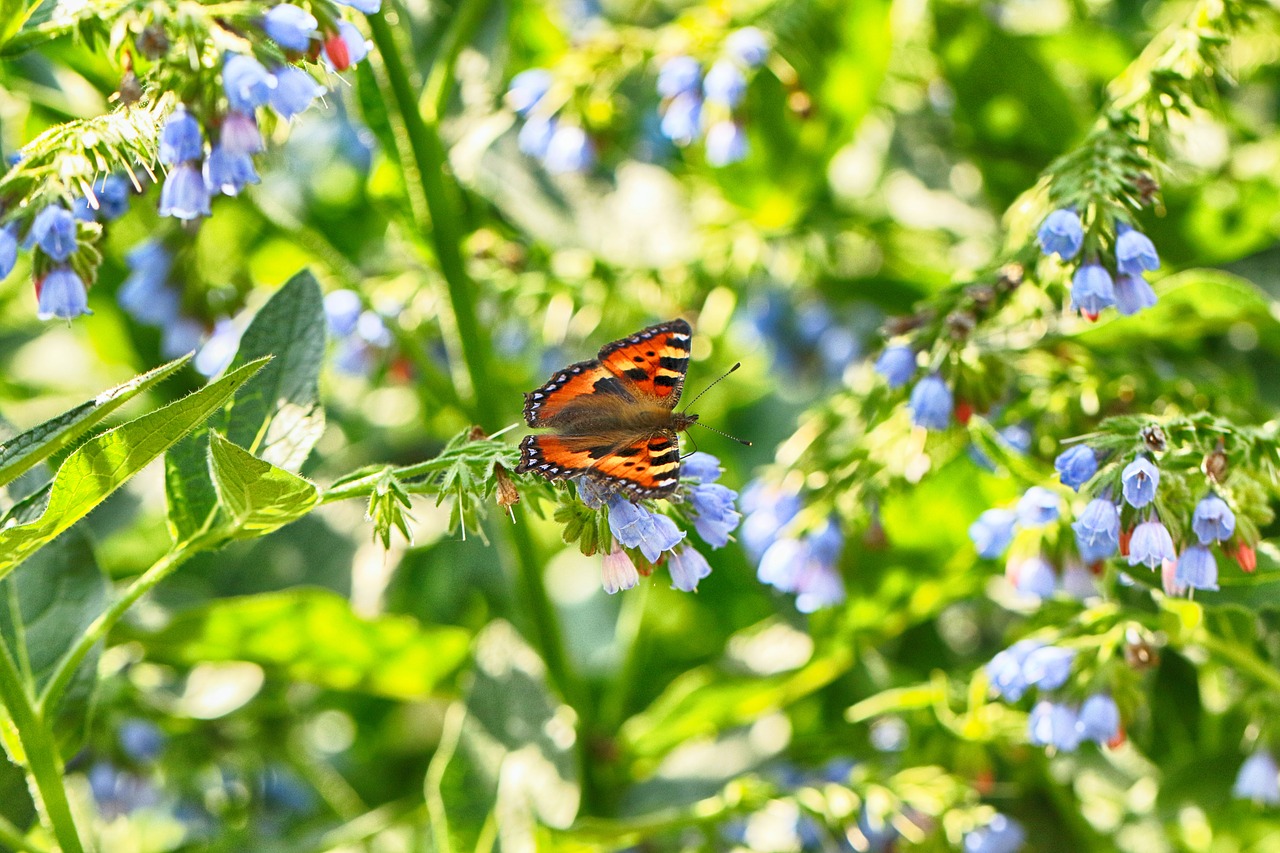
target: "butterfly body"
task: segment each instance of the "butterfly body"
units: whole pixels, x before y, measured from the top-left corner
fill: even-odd
[[[683,319],[653,326],[601,348],[598,358],[566,366],[541,387],[526,394],[524,414],[529,426],[551,428],[553,433],[527,436],[521,444],[522,457],[516,472],[535,472],[553,480],[584,476],[637,497],[652,498],[669,496],[677,488],[680,460],[677,434],[695,422],[698,416],[674,411],[681,393],[688,362],[691,328]]]

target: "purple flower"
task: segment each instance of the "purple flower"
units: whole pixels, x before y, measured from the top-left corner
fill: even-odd
[[[1135,508],[1141,508],[1149,504],[1154,500],[1160,480],[1159,470],[1151,461],[1144,457],[1139,457],[1125,467],[1122,473],[1122,489],[1126,501]]]
[[[997,813],[986,826],[973,830],[964,836],[963,847],[964,853],[1015,853],[1022,848],[1025,842],[1025,833],[1020,824],[1002,814]]]
[[[230,364],[238,349],[240,340],[240,333],[232,320],[224,318],[218,320],[211,335],[196,354],[193,364],[197,371],[205,376],[213,376],[219,374]]]
[[[908,403],[911,413],[913,424],[932,430],[945,430],[949,425],[954,404],[952,393],[942,378],[936,373],[923,378],[913,387]]]
[[[161,194],[159,212],[162,216],[172,216],[186,221],[209,215],[210,211],[210,195],[209,190],[199,168],[191,162],[181,162],[166,177]]]
[[[1192,528],[1201,544],[1208,544],[1214,541],[1223,541],[1229,539],[1235,531],[1235,515],[1223,499],[1211,493],[1200,501],[1195,508],[1192,521]]]
[[[754,480],[743,492],[741,504],[746,516],[742,527],[741,536],[744,545],[753,559],[759,560],[766,551],[777,539],[779,533],[798,513],[801,507],[799,495],[795,492]]]
[[[287,120],[309,108],[313,101],[327,91],[309,73],[302,69],[291,65],[282,65],[275,68],[276,86],[271,91],[269,97],[270,105],[279,115]]]
[[[836,564],[843,545],[843,538],[837,526],[828,521],[823,528],[800,539],[785,538],[774,541],[761,557],[757,573],[759,580],[783,591],[797,594],[796,608],[803,612],[811,612],[843,601],[846,596],[844,584]]]
[[[587,171],[595,161],[594,147],[590,139],[582,128],[571,124],[559,124],[549,139],[543,159],[544,167],[553,174],[561,174]]]
[[[886,348],[875,361],[875,371],[885,379],[890,389],[896,389],[906,385],[915,373],[917,366],[917,360],[915,352],[910,347],[903,345],[894,345]]]
[[[255,184],[259,182],[252,159],[249,155],[232,153],[226,145],[218,144],[211,152],[204,165],[204,181],[208,193],[222,193],[229,196],[236,196],[248,184]]]
[[[60,205],[50,204],[41,210],[35,217],[30,230],[30,237],[53,261],[64,262],[76,249],[77,224],[75,218],[70,211]]]
[[[174,165],[202,158],[204,151],[203,138],[198,121],[180,104],[168,117],[160,135],[159,161],[167,165]]]
[[[352,23],[341,19],[337,24],[337,32],[328,36],[325,40],[322,51],[322,57],[327,67],[334,71],[343,71],[356,65],[367,57],[371,44]]]
[[[1073,309],[1078,309],[1091,321],[1096,319],[1103,309],[1115,304],[1115,293],[1112,279],[1107,270],[1094,261],[1080,265],[1073,276],[1071,294]]]
[[[707,100],[722,104],[731,109],[737,107],[742,101],[747,89],[747,82],[738,64],[728,60],[719,60],[709,69],[703,82],[703,91]]]
[[[272,89],[276,86],[277,82],[274,76],[257,60],[251,56],[234,53],[227,53],[223,68],[223,87],[232,110],[248,113],[252,113],[254,109],[267,103]]]
[[[1121,222],[1117,227],[1117,239],[1115,245],[1116,265],[1119,273],[1140,277],[1143,272],[1158,269],[1160,265],[1159,258],[1153,243],[1149,238]]]
[[[1157,301],[1156,294],[1150,284],[1139,274],[1132,275],[1122,272],[1116,279],[1114,285],[1116,304],[1119,313],[1125,316],[1131,316],[1146,308],[1154,306]]]
[[[697,88],[701,79],[701,64],[691,57],[682,55],[673,57],[665,61],[660,68],[657,83],[657,91],[665,98],[673,98],[680,94],[693,91]]]
[[[1176,583],[1195,589],[1218,590],[1218,571],[1215,558],[1209,548],[1204,545],[1197,544],[1185,548],[1177,563],[1175,577]]]
[[[518,134],[517,140],[520,151],[529,156],[541,159],[545,156],[556,129],[557,123],[555,119],[537,115],[533,115],[523,125]]]
[[[164,733],[155,725],[143,719],[130,719],[124,721],[120,726],[117,733],[122,750],[135,762],[148,763],[155,760],[163,750],[166,739]]]
[[[739,162],[747,157],[748,147],[746,136],[741,126],[732,120],[720,120],[711,125],[706,134],[705,146],[707,163],[714,167],[721,167]]]
[[[660,123],[660,132],[676,145],[682,147],[689,145],[700,134],[702,103],[696,92],[683,92],[676,96],[667,104]]]
[[[1093,573],[1080,561],[1073,558],[1069,558],[1062,571],[1061,586],[1064,593],[1079,601],[1084,601],[1099,594]]]
[[[381,0],[335,0],[335,2],[353,8],[366,15],[376,14],[380,9],[381,5]]]
[[[117,293],[117,300],[121,307],[139,322],[155,326],[163,326],[177,318],[181,307],[181,297],[177,290],[169,286],[168,281],[172,258],[163,244],[155,240],[148,240],[139,244],[125,256],[131,271]]]
[[[737,497],[737,493],[720,484],[700,483],[691,490],[690,496],[693,512],[694,523],[700,537],[714,548],[724,547],[728,542],[730,533],[738,527],[742,517],[735,507],[734,502]]]
[[[968,532],[979,556],[985,559],[994,559],[1002,554],[1012,541],[1017,514],[1010,509],[989,509],[981,514],[977,520],[970,526]]]
[[[1011,565],[1013,585],[1019,594],[1044,599],[1052,597],[1056,584],[1056,575],[1051,564],[1041,557],[1037,556]]]
[[[1081,485],[1093,477],[1098,467],[1096,455],[1092,449],[1085,445],[1074,445],[1063,452],[1055,459],[1054,466],[1062,484],[1069,487],[1078,492]]]
[[[615,543],[613,550],[602,557],[602,586],[605,592],[612,595],[621,590],[628,590],[634,588],[639,582],[639,573],[630,557],[621,546]]]
[[[1078,728],[1082,739],[1091,740],[1103,746],[1118,737],[1120,729],[1120,717],[1119,710],[1114,700],[1109,694],[1099,693],[1088,696],[1081,707],[1078,720]]]
[[[686,536],[685,532],[678,529],[673,520],[664,515],[653,513],[621,496],[614,496],[609,502],[609,525],[615,539],[627,548],[638,548],[649,562],[656,562],[662,552],[671,549]]]
[[[1019,523],[1026,527],[1044,526],[1057,520],[1060,512],[1060,500],[1057,494],[1048,489],[1038,486],[1032,486],[1024,494],[1017,504],[1017,513]]]
[[[13,224],[0,227],[0,280],[6,278],[12,271],[16,264],[19,246],[17,235],[17,226]]]
[[[737,30],[729,34],[725,41],[724,48],[727,53],[749,68],[756,68],[763,64],[768,57],[770,50],[769,38],[760,28],[749,26]]]
[[[710,483],[715,482],[723,471],[718,459],[710,454],[700,451],[696,451],[682,460],[680,470],[680,478],[696,480],[701,483]]]
[[[140,809],[158,805],[161,800],[160,792],[147,781],[134,774],[119,770],[110,763],[97,763],[90,768],[87,775],[92,795],[103,818],[110,821]]]
[[[288,4],[281,4],[268,9],[263,18],[262,26],[267,35],[280,46],[287,49],[302,52],[308,50],[310,43],[318,28],[318,21],[314,16],[300,7]]]
[[[1032,744],[1043,746],[1051,746],[1063,752],[1073,752],[1078,748],[1081,738],[1076,710],[1066,704],[1042,700],[1035,705],[1028,719],[1028,727],[1029,739]]]
[[[1072,526],[1081,558],[1089,564],[1108,558],[1115,553],[1119,545],[1120,519],[1118,508],[1111,501],[1104,498],[1094,498],[1085,508]]]
[[[129,194],[129,186],[123,178],[113,174],[100,177],[92,186],[93,199],[86,197],[76,198],[72,214],[75,218],[84,221],[94,221],[100,219],[104,221],[111,221],[119,218],[128,210]]]
[[[1242,764],[1232,788],[1232,796],[1238,799],[1250,800],[1259,805],[1280,806],[1280,769],[1270,751],[1264,748],[1256,751]]]
[[[695,592],[700,579],[707,577],[711,572],[711,568],[706,559],[695,548],[685,545],[672,551],[668,561],[668,569],[672,582],[672,588],[687,592]]]
[[[1078,253],[1083,243],[1084,236],[1082,224],[1078,216],[1073,210],[1059,209],[1049,214],[1043,222],[1038,232],[1038,240],[1045,255],[1058,254],[1063,261],[1072,260]]]
[[[88,309],[86,286],[78,274],[69,267],[60,266],[50,270],[38,284],[38,308],[37,315],[40,320],[47,320],[55,318],[70,320],[83,315],[93,313]]]
[[[232,111],[226,115],[221,129],[220,144],[230,155],[248,155],[262,152],[265,147],[255,119],[251,114]]]
[[[1033,650],[1027,655],[1023,665],[1023,676],[1027,684],[1046,691],[1057,689],[1065,684],[1070,674],[1071,665],[1077,653],[1072,649],[1046,645]]]
[[[1002,698],[1010,702],[1015,702],[1021,699],[1028,687],[1024,672],[1024,668],[1027,657],[1033,652],[1045,646],[1037,640],[1025,639],[998,653],[985,666],[986,674],[991,684]]]
[[[531,68],[517,74],[512,78],[506,96],[507,103],[519,116],[527,116],[549,91],[554,81],[553,73],[543,68]]]
[[[160,349],[163,356],[167,358],[172,358],[195,351],[198,347],[205,330],[201,323],[191,318],[179,316],[175,319],[166,323],[162,328]]]
[[[1163,524],[1158,521],[1147,521],[1136,527],[1130,540],[1128,562],[1130,566],[1144,564],[1153,569],[1165,560],[1173,560],[1176,556],[1171,536]]]
[[[326,294],[324,298],[324,307],[328,330],[333,337],[342,338],[353,334],[356,330],[357,322],[364,308],[363,303],[358,293],[348,289],[339,289]]]

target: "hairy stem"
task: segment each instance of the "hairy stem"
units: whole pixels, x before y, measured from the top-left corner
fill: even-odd
[[[79,835],[63,783],[63,762],[44,717],[35,707],[17,666],[7,647],[0,643],[0,697],[16,729],[25,755],[22,764],[28,776],[42,819],[47,822],[63,853],[85,853]]]

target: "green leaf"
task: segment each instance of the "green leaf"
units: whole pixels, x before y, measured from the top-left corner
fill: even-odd
[[[175,372],[187,363],[190,357],[184,357],[142,374],[97,396],[90,400],[14,437],[0,446],[0,485],[8,484],[29,469],[71,444],[76,438],[111,414],[130,399],[152,387]]]
[[[439,850],[475,850],[488,825],[495,826],[501,849],[534,849],[535,820],[555,828],[567,828],[576,817],[580,796],[575,749],[576,736],[572,712],[553,697],[547,686],[545,665],[508,622],[493,621],[476,637],[473,675],[463,706],[455,706],[446,722],[446,734],[428,772],[426,797]]]
[[[304,588],[282,592],[217,600],[179,615],[158,632],[136,634],[150,659],[171,664],[189,665],[202,662],[251,661],[282,677],[338,691],[365,693],[400,700],[419,700],[431,696],[440,680],[451,674],[467,656],[468,632],[453,626],[425,626],[408,616],[386,615],[368,620],[354,613],[346,599],[326,589]]]
[[[260,361],[243,366],[205,388],[158,410],[92,438],[67,457],[55,475],[45,511],[36,520],[0,531],[0,577],[4,576],[33,553],[70,527],[145,466],[165,452],[186,434],[203,422],[263,366]]]
[[[86,538],[74,531],[43,549],[0,583],[0,633],[8,647],[16,652],[33,694],[39,693],[52,677],[60,660],[106,606],[108,585]],[[81,666],[59,706],[54,725],[67,755],[77,751],[86,731],[97,681],[96,649],[85,666]]]
[[[321,290],[312,275],[305,270],[294,276],[263,306],[245,332],[230,370],[261,357],[272,356],[272,360],[227,410],[211,420],[208,428],[220,431],[228,440],[282,469],[297,471],[324,430],[324,416],[319,404],[318,379],[325,348],[325,320]],[[219,501],[208,466],[209,433],[202,429],[177,446],[166,458],[166,488],[169,505],[169,522],[176,541],[189,538],[205,524]]]
[[[320,496],[317,488],[306,480],[256,457],[227,440],[219,433],[210,433],[209,465],[219,500],[230,517],[231,535],[235,538],[251,538],[264,535],[301,517],[317,505]]]

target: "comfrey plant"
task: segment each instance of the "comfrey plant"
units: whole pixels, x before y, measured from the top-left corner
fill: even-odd
[[[666,565],[672,588],[692,593],[712,569],[705,556],[687,540],[690,526],[712,550],[726,546],[742,518],[736,507],[737,493],[716,482],[722,471],[719,461],[708,453],[694,452],[681,462],[680,485],[672,500],[636,502],[619,492],[611,491],[585,476],[575,479],[577,501],[560,504],[555,517],[565,525],[563,535],[566,542],[577,542],[585,555],[602,554],[602,587],[611,594],[636,587],[642,574],[648,576],[659,566]]]
[[[151,181],[162,184],[157,202],[160,214],[189,224],[209,215],[216,195],[234,196],[259,180],[253,159],[266,148],[260,125],[291,120],[327,91],[321,81],[328,73],[348,69],[367,56],[369,46],[357,28],[341,17],[342,4],[375,12],[378,2],[343,3],[313,0],[308,9],[289,4],[227,8],[184,7],[180,22],[166,6],[86,8],[60,23],[88,30],[123,34],[123,41],[113,41],[113,56],[123,69],[116,110],[108,115],[57,126],[24,146],[0,182],[0,278],[12,273],[20,246],[33,251],[32,268],[40,319],[71,319],[89,312],[87,293],[102,261],[97,246],[105,227],[128,210],[131,194],[144,192]],[[165,327],[167,351],[190,342],[191,326],[176,315],[159,318],[158,309],[143,308],[145,322]],[[145,283],[156,285],[164,277],[149,271],[128,297],[136,307],[145,301]],[[137,255],[135,265],[160,269],[161,260]]]

